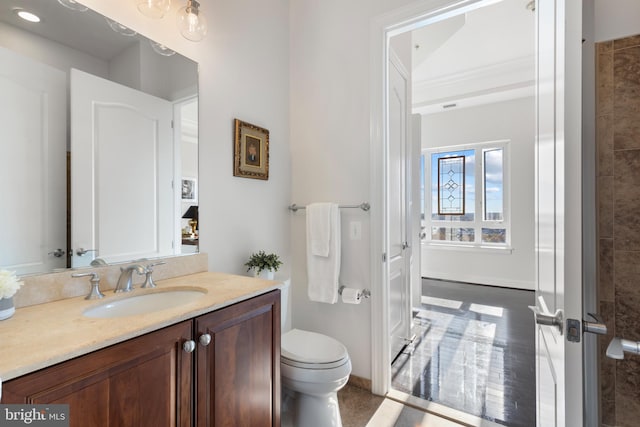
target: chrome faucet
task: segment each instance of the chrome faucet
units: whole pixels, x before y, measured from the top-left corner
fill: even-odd
[[[100,291],[99,286],[100,277],[97,273],[93,272],[87,273],[72,273],[71,277],[75,278],[91,276],[90,282],[91,284],[91,289],[89,293],[85,298],[87,300],[96,299],[100,299],[104,297],[104,294]]]
[[[153,267],[160,265],[166,264],[166,262],[164,261],[154,263],[146,265],[146,276],[145,281],[141,288],[154,288],[157,286],[156,285],[152,277],[153,269]]]
[[[146,274],[147,270],[146,268],[139,264],[133,264],[126,267],[125,268],[121,267],[121,273],[114,291],[115,293],[124,292],[129,292],[133,289],[132,282],[132,275],[134,271],[141,275]]]

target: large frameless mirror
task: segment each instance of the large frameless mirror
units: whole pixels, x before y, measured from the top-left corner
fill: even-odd
[[[198,120],[197,63],[71,0],[6,0],[0,7],[0,118],[0,196],[4,200],[0,209],[0,268],[15,271],[20,275],[51,272],[61,269],[198,252]],[[19,16],[19,11],[27,11],[39,17],[39,22],[26,21]]]

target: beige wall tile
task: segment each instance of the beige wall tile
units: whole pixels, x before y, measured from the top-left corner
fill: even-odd
[[[637,427],[639,423],[640,413],[640,358],[631,356],[617,362],[616,387],[616,400],[615,404],[616,416],[615,420],[618,427]]]
[[[606,53],[598,53],[596,59],[597,76],[596,93],[596,115],[599,116],[610,114],[613,112],[613,91],[614,87],[613,74],[613,55],[610,51]]]
[[[613,162],[614,136],[613,114],[598,116],[596,123],[597,169],[597,176],[609,176],[613,175]]]
[[[613,191],[613,176],[606,176],[597,178],[597,183],[598,193],[597,197],[598,203],[598,213],[597,217],[598,223],[598,236],[601,238],[613,238],[613,220],[614,216]]]
[[[640,46],[640,35],[636,35],[634,36],[626,37],[621,39],[617,39],[612,42],[604,42],[607,43],[612,43],[613,50],[623,49],[634,46]]]
[[[614,252],[613,239],[599,239],[598,246],[599,261],[598,262],[598,296],[600,302],[614,303],[615,299],[614,276]],[[604,312],[600,314],[604,316]]]
[[[616,250],[640,250],[640,217],[638,213],[640,209],[640,150],[614,151],[614,179],[612,183],[614,196],[613,206],[614,212],[613,220],[615,237],[614,244]]]
[[[637,101],[640,96],[640,46],[613,52],[613,83],[614,90],[613,103],[614,107],[613,109],[616,120],[620,117],[637,117],[640,113],[640,103]]]

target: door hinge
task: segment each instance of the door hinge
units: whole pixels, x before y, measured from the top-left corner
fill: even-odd
[[[386,252],[382,254],[382,261],[383,263],[387,261],[387,256]]]

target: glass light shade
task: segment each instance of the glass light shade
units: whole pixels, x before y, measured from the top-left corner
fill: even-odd
[[[129,36],[133,36],[137,34],[137,32],[117,22],[106,17],[104,18],[112,30],[122,35]]]
[[[74,0],[58,0],[59,3],[64,6],[72,10],[83,12],[88,10],[89,9],[85,6],[79,3]]]
[[[207,32],[207,26],[206,19],[203,13],[199,11],[199,4],[193,0],[188,0],[187,5],[178,11],[177,19],[178,27],[182,35],[187,39],[193,41],[201,41],[205,36]]]
[[[176,52],[163,45],[152,40],[149,40],[151,46],[155,52],[163,56],[171,56],[175,54]]]
[[[151,18],[158,19],[162,18],[166,12],[170,11],[171,0],[136,0],[137,6],[139,11],[146,16]]]

